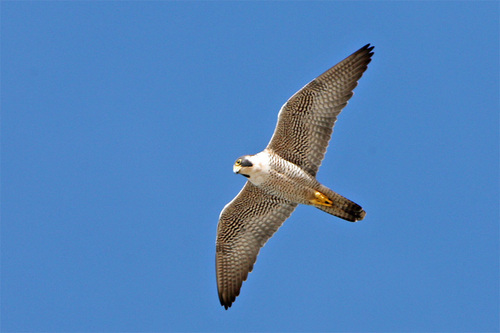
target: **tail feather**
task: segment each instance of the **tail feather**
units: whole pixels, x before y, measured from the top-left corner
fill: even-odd
[[[322,205],[312,205],[328,213],[348,221],[353,222],[360,221],[365,217],[366,213],[362,207],[348,199],[333,191],[325,187],[320,190],[334,203],[330,207]]]

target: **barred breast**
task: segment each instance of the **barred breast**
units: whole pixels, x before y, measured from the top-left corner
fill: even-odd
[[[314,196],[315,189],[317,189],[321,186],[317,180],[298,166],[280,157],[268,149],[264,150],[269,154],[269,165],[268,174],[264,182],[258,185],[266,191],[274,195],[294,203],[309,204],[309,199]]]

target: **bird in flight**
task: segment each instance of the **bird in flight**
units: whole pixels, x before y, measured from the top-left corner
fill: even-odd
[[[337,117],[353,95],[353,91],[371,60],[373,47],[369,43],[310,82],[291,97],[282,107],[279,113],[277,125],[268,146],[260,153],[253,155],[246,155],[237,159],[233,167],[235,173],[245,176],[248,180],[238,195],[224,207],[220,215],[217,231],[216,250],[216,272],[218,292],[220,303],[227,310],[239,295],[242,284],[252,270],[259,251],[299,204],[311,205],[328,213],[351,222],[361,221],[366,214],[362,207],[333,191],[316,180],[316,175],[324,157]]]

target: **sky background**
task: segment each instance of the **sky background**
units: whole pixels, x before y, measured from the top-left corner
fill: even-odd
[[[425,2],[129,2],[1,1],[1,331],[101,331],[497,331],[499,327],[499,5],[497,1]],[[219,212],[242,188],[246,179],[231,172],[236,157],[264,150],[273,132],[280,106],[302,86],[367,43],[375,45],[375,55],[350,102],[338,119],[318,180],[366,208],[366,220],[350,224],[311,207],[299,207],[260,252],[259,258],[234,305],[226,312],[218,303],[215,276],[215,239]]]

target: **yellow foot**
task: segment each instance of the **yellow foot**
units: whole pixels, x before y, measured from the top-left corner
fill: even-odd
[[[321,205],[325,206],[330,207],[333,205],[333,202],[325,195],[317,191],[315,191],[314,196],[315,194],[315,198],[311,199],[310,202],[312,204]]]

